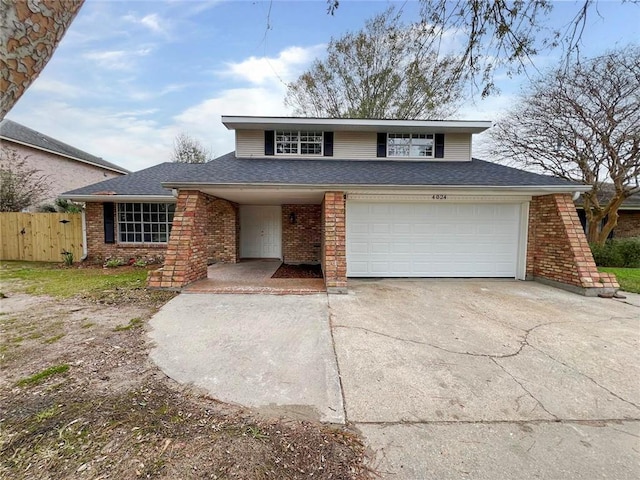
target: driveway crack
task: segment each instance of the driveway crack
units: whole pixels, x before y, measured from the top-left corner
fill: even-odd
[[[545,412],[556,420],[559,420],[559,417],[549,411],[539,399],[535,396],[525,387],[521,381],[510,372],[494,358],[491,358],[491,361],[508,375],[539,405]]]
[[[632,401],[626,399],[607,388],[599,383],[594,379],[588,375],[577,369],[571,365],[561,361],[555,358],[551,355],[537,347],[528,345],[533,349],[549,358],[554,361],[580,375],[586,378],[594,384],[600,388],[604,390],[619,400],[640,410],[640,406]]]
[[[496,354],[478,353],[466,351],[459,351],[453,350],[437,345],[428,342],[395,336],[371,329],[365,327],[331,324],[332,328],[339,328],[360,330],[395,340],[415,344],[428,346],[438,350],[444,351],[452,354],[494,359],[507,358],[514,357],[521,353],[525,346],[530,346],[528,342],[528,337],[531,332],[536,329],[543,326],[555,324],[572,323],[565,321],[553,322],[538,324],[524,331],[524,336],[520,343],[519,347],[514,352],[503,354]]]
[[[344,390],[341,370],[336,348],[336,344],[334,334],[334,327],[333,322],[335,315],[332,310],[330,302],[330,297],[331,296],[327,295],[327,305],[329,325],[329,329],[331,338],[333,353],[336,364],[336,369],[337,369],[340,392],[342,403],[343,413],[345,425],[349,423],[347,413],[347,405]]]

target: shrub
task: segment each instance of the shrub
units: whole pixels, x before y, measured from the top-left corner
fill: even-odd
[[[595,244],[590,245],[593,256],[595,261],[598,266],[606,267],[629,268],[636,268],[640,267],[640,239],[631,238],[629,239],[619,239],[609,240],[602,246]]]
[[[121,266],[125,264],[124,263],[121,259],[117,258],[110,258],[105,262],[104,266],[108,268],[116,268]]]
[[[63,261],[66,266],[72,266],[74,261],[74,257],[73,252],[69,251],[63,250],[61,254],[63,258]]]

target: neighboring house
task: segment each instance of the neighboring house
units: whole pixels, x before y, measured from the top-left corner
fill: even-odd
[[[207,276],[207,262],[235,262],[244,258],[278,258],[288,263],[320,262],[328,291],[346,291],[347,277],[492,277],[541,280],[587,294],[617,287],[615,277],[598,273],[579,223],[572,197],[590,187],[471,158],[472,135],[492,126],[486,121],[384,120],[222,116],[223,125],[235,131],[236,151],[200,165],[164,163],[126,176],[68,192],[62,197],[87,203],[88,252],[96,257],[164,254],[164,268],[151,274],[149,286],[176,289]]]
[[[70,190],[127,174],[129,171],[109,162],[10,120],[5,119],[0,122],[0,148],[14,149],[30,169],[37,169],[42,175],[46,176],[50,189],[46,198],[42,199],[41,204],[53,203],[60,194]]]
[[[640,193],[635,193],[626,199],[621,205],[618,211],[618,220],[616,226],[610,235],[610,238],[621,238],[640,237]],[[583,206],[584,199],[581,195],[575,202],[579,218],[585,232],[587,227],[587,221]],[[600,204],[605,205],[611,199],[613,185],[602,188],[602,192],[599,196]]]

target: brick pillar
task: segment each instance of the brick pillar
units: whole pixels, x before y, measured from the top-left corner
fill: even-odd
[[[533,198],[530,205],[527,262],[527,277],[535,279],[590,296],[610,291],[615,291],[619,286],[614,275],[599,272],[596,266],[570,194],[555,194]]]
[[[346,241],[345,206],[345,196],[343,192],[326,192],[322,206],[322,265],[325,281],[326,288],[329,293],[346,293],[347,289],[346,264]]]
[[[179,289],[192,282],[207,277],[208,237],[207,226],[209,222],[207,216],[213,198],[201,192],[192,190],[180,190],[178,198],[163,268],[150,273],[148,280],[148,287],[153,288]]]

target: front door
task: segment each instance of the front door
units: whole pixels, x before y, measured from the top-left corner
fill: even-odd
[[[281,206],[262,206],[240,205],[240,258],[281,258]]]

